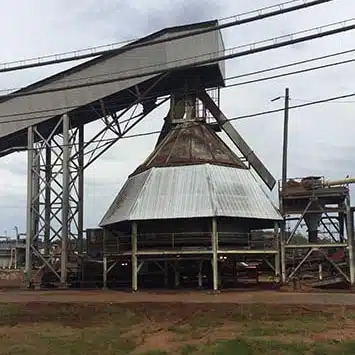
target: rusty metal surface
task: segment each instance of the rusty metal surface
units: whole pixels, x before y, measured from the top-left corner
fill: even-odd
[[[281,216],[272,202],[255,179],[250,170],[206,164],[172,167],[152,168],[140,174],[130,177],[101,222],[101,227],[129,220],[147,220],[208,217],[218,216],[254,219],[281,220]]]
[[[207,124],[194,122],[187,122],[172,129],[145,162],[136,169],[132,175],[134,175],[154,167],[161,167],[187,165],[192,165],[208,163],[218,165],[228,166],[237,168],[246,169],[245,165],[239,158],[223,141]]]
[[[206,108],[210,111],[221,127],[224,131],[237,147],[244,157],[254,169],[259,176],[270,190],[274,188],[276,181],[272,175],[243,138],[223,113],[218,106],[205,91],[200,91],[198,94],[201,101],[205,104]]]

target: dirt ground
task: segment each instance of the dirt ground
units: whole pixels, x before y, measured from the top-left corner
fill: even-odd
[[[194,295],[193,302],[178,303],[166,301],[165,297],[174,295],[130,294],[108,292],[58,292],[21,293],[23,303],[0,303],[0,354],[45,355],[73,354],[132,355],[167,355],[171,354],[184,355],[223,355],[238,354],[255,355],[259,354],[278,355],[306,354],[311,355],[345,354],[353,355],[355,351],[355,307],[351,306],[275,304],[276,299],[268,296],[269,300],[273,299],[274,304],[235,304],[236,296],[228,302],[201,303],[201,298],[226,299],[232,295]],[[16,302],[20,300],[11,292],[1,294]],[[119,296],[123,296],[121,302],[110,302]],[[186,294],[173,299],[187,300]],[[134,302],[124,301],[136,298]]]
[[[135,293],[130,292],[108,291],[96,290],[92,291],[84,290],[77,291],[65,290],[41,290],[37,291],[0,289],[0,303],[25,303],[38,302],[51,303],[55,302],[66,303],[145,303],[149,302],[160,303],[223,303],[250,304],[261,304],[324,305],[334,305],[355,306],[355,293],[343,293],[339,292],[333,293],[301,293],[270,291],[231,291],[214,294],[206,291],[157,292],[140,291]]]
[[[285,355],[290,354],[324,355],[333,354],[355,354],[355,294],[349,292],[323,293],[299,293],[275,291],[231,291],[214,294],[207,291],[190,291],[126,292],[94,290],[36,290],[0,289],[0,354],[48,355],[66,354],[139,355],[165,355],[246,354],[250,355],[265,354]]]

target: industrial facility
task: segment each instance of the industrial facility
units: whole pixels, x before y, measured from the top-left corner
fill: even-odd
[[[89,287],[142,289],[157,288],[197,288],[218,291],[252,283],[256,285],[269,284],[274,286],[303,283],[313,287],[355,285],[353,209],[350,200],[349,185],[354,179],[331,181],[316,176],[287,179],[279,183],[279,206],[275,205],[267,193],[278,185],[276,180],[220,108],[220,88],[225,86],[225,50],[221,31],[217,20],[165,29],[12,93],[0,100],[0,157],[19,151],[27,151],[28,160],[26,241],[0,250],[10,249],[11,268],[18,268],[19,259],[25,263],[25,287]],[[169,103],[168,113],[162,119],[162,128],[154,149],[135,170],[127,173],[127,179],[95,229],[86,229],[83,224],[84,208],[84,171],[138,124],[164,103]],[[85,124],[101,119],[103,126],[90,140],[84,140]],[[234,144],[234,150],[221,138],[220,132],[224,132]],[[307,236],[300,239],[305,233],[298,233],[304,222]],[[104,139],[109,132],[113,139]]]

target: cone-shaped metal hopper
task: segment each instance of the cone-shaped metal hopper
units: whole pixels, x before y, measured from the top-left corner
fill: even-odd
[[[252,173],[239,158],[205,122],[186,122],[173,128],[156,148],[152,154],[133,172],[105,215],[100,224],[102,226],[112,226],[122,222],[133,221],[185,219],[223,217],[263,221],[270,221],[272,227],[274,221],[281,221],[282,217],[272,202],[262,189]]]
[[[308,228],[308,237],[309,243],[317,243],[318,241],[318,228],[321,220],[322,214],[321,212],[317,213],[306,213],[304,217],[305,222]]]

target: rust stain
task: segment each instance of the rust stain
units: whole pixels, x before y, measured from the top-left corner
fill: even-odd
[[[167,136],[162,141],[144,163],[139,166],[131,175],[132,176],[154,167],[182,166],[183,165],[211,164],[246,169],[246,167],[240,159],[223,141],[206,123],[193,121],[194,122],[186,122],[177,126],[169,132]]]

